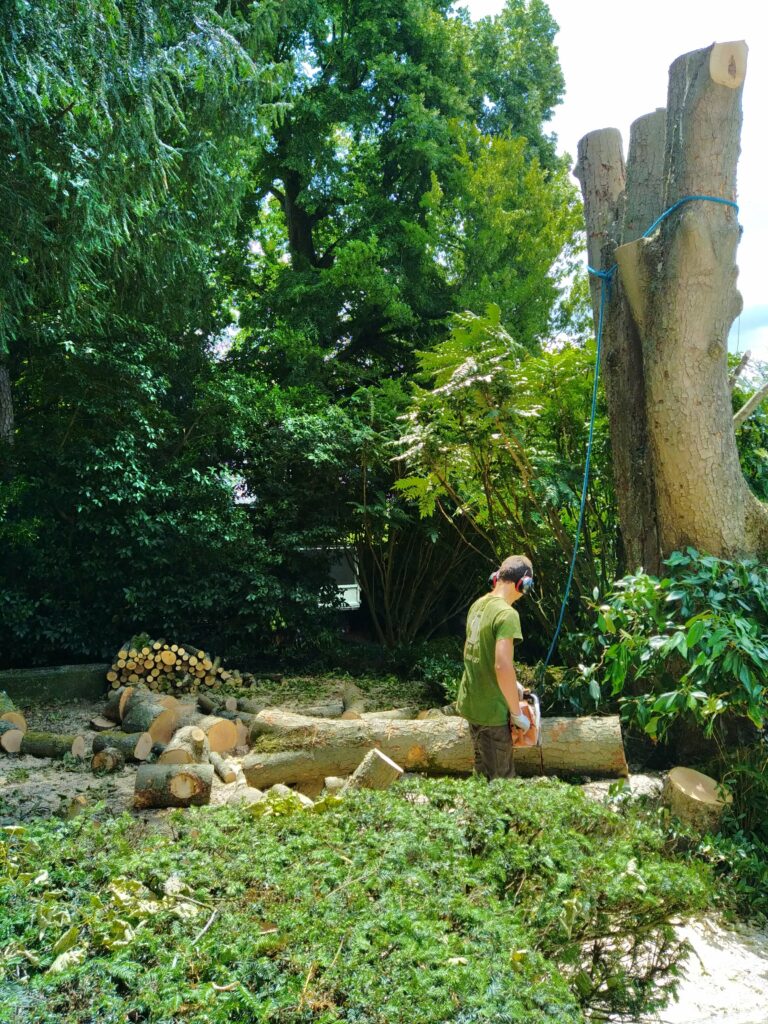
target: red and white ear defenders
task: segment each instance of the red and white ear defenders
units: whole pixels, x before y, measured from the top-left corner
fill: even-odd
[[[528,594],[534,584],[533,572],[527,568],[525,573],[521,579],[515,582],[515,589],[524,595]],[[498,570],[490,574],[489,581],[490,588],[493,589],[498,581]]]

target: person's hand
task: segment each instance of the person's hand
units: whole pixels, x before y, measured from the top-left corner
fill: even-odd
[[[526,733],[530,727],[531,723],[529,718],[521,712],[520,714],[515,714],[510,712],[510,721],[511,725],[518,729],[523,733]]]

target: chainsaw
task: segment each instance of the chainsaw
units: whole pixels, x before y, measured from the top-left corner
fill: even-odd
[[[543,758],[540,701],[537,695],[529,690],[524,690],[520,700],[520,712],[529,719],[530,725],[527,731],[523,733],[520,729],[511,725],[512,748],[522,748],[535,747],[539,748],[539,757],[541,769],[543,775]]]

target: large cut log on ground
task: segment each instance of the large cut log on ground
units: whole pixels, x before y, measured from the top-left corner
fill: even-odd
[[[201,805],[209,803],[214,770],[211,764],[165,765],[152,765],[142,764],[137,772],[134,799],[134,807],[139,808],[166,807],[184,807],[192,805]]]
[[[179,727],[179,712],[176,701],[172,698],[166,698],[150,692],[137,689],[133,691],[124,707],[122,726],[124,732],[149,732],[155,742],[167,744]]]
[[[681,821],[703,832],[714,832],[718,831],[723,813],[727,804],[732,802],[732,795],[722,793],[714,779],[695,770],[683,767],[676,767],[670,771],[665,781],[662,794],[662,800]]]
[[[115,730],[101,733],[93,738],[93,753],[98,753],[108,748],[119,750],[128,761],[145,761],[150,755],[154,742],[149,732],[139,733],[125,733]]]
[[[256,717],[252,734],[269,736],[271,749],[279,739],[286,749],[267,753],[255,751],[243,760],[243,770],[250,785],[265,788],[277,782],[296,783],[329,775],[347,775],[354,771],[369,750],[377,748],[405,769],[437,774],[466,774],[472,771],[473,755],[468,726],[463,718],[449,717],[411,721],[372,719],[344,721],[314,719],[268,708]],[[550,718],[542,721],[543,747],[515,750],[515,766],[521,776],[544,774],[566,777],[582,775],[616,777],[628,774],[618,716],[579,718]]]
[[[38,732],[28,732],[23,735],[19,749],[19,754],[51,758],[63,758],[68,755],[79,758],[85,757],[87,746],[85,738],[80,735],[66,735]]]

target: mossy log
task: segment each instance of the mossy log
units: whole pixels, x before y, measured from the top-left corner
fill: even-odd
[[[9,722],[17,729],[26,732],[27,728],[27,724],[25,718],[5,691],[0,691],[0,721],[5,721]]]
[[[473,767],[473,754],[468,725],[464,719],[449,717],[411,721],[385,720],[375,718],[346,721],[313,719],[269,708],[257,716],[250,733],[271,752],[254,751],[244,759],[243,769],[249,784],[263,789],[278,781],[294,783],[329,775],[347,775],[352,773],[369,750],[376,747],[405,769],[435,774],[469,774]],[[515,765],[520,776],[544,775],[607,777],[626,776],[628,772],[618,716],[545,719],[542,724],[543,748],[515,750]]]
[[[167,764],[188,764],[207,763],[210,752],[210,747],[208,738],[203,730],[196,726],[184,726],[177,731],[158,758],[158,763]]]
[[[121,751],[114,747],[105,747],[104,749],[94,753],[91,760],[91,768],[94,773],[101,774],[110,774],[120,770],[125,766],[125,756]]]
[[[100,752],[108,748],[118,749],[128,761],[145,761],[150,755],[153,745],[153,740],[150,733],[125,733],[118,731],[102,732],[93,738],[93,752]]]
[[[60,759],[68,755],[78,758],[84,757],[87,749],[86,739],[82,735],[72,734],[58,734],[28,731],[23,735],[18,752],[24,755]]]
[[[214,770],[211,764],[162,764],[152,765],[142,764],[137,772],[133,806],[140,809],[145,808],[180,807],[209,804]]]

